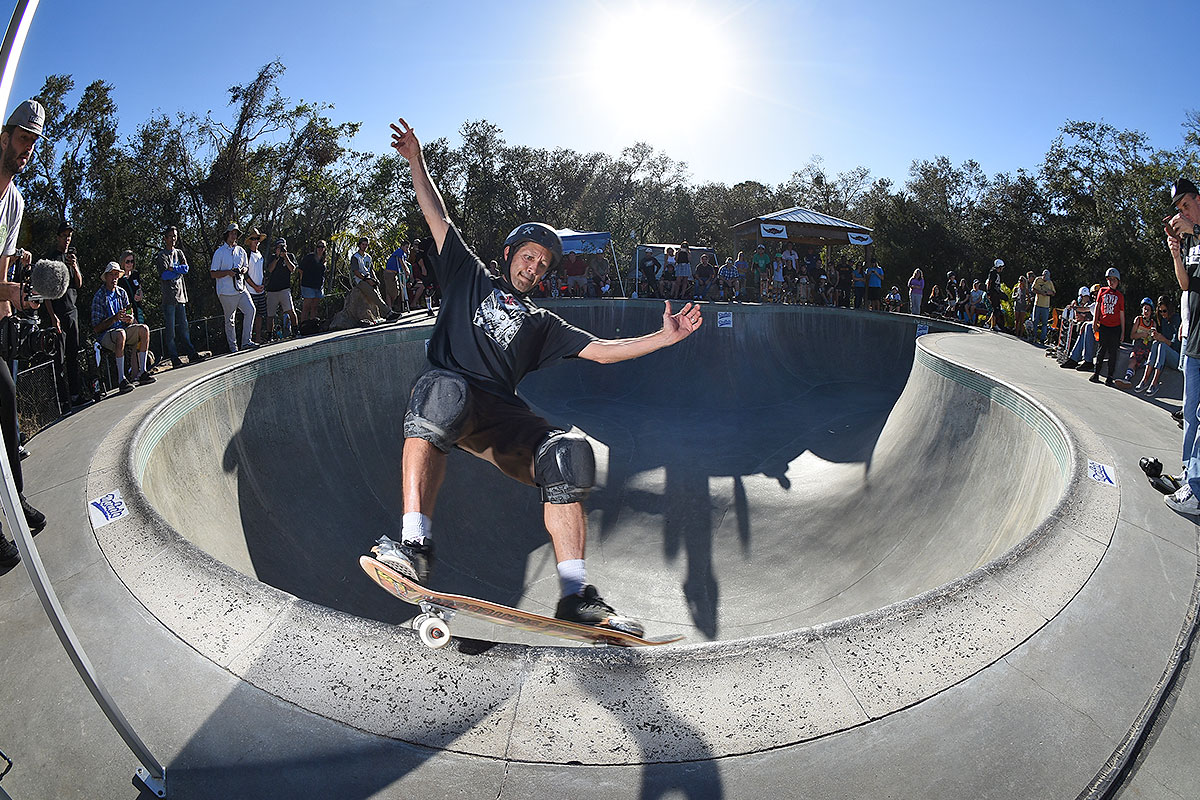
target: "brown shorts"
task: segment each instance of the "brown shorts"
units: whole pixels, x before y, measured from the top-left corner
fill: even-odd
[[[463,450],[490,462],[506,475],[530,486],[536,486],[534,475],[534,460],[538,450],[548,437],[559,430],[537,415],[517,398],[507,401],[471,386],[469,414],[457,444]]]
[[[535,414],[517,397],[502,398],[472,386],[461,377],[441,370],[431,370],[417,379],[405,418],[405,436],[425,439],[446,453],[452,445],[491,463],[506,475],[530,486],[536,486],[534,461],[538,450],[549,436],[561,430]],[[463,402],[460,387],[465,387],[466,396]],[[452,443],[446,439],[449,434],[454,436]]]

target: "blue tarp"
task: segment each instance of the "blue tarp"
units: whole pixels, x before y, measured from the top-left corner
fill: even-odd
[[[611,239],[611,234],[606,232],[580,232],[569,229],[557,230],[563,242],[564,253],[571,252],[584,254],[603,253],[608,250]]]

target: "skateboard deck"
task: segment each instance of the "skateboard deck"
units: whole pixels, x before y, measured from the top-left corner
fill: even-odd
[[[419,606],[423,612],[414,621],[413,627],[417,629],[423,643],[431,647],[442,647],[450,641],[448,621],[454,614],[459,613],[527,631],[572,640],[619,646],[657,646],[681,640],[684,636],[671,636],[648,639],[617,630],[574,623],[466,596],[437,592],[414,582],[374,558],[365,555],[360,557],[360,566],[373,581],[391,594],[408,603]]]

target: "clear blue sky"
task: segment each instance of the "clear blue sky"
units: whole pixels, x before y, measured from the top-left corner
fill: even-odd
[[[689,164],[692,180],[782,182],[817,154],[832,172],[862,166],[902,184],[912,160],[945,155],[956,163],[973,157],[988,174],[1037,167],[1058,128],[1068,119],[1097,120],[1145,131],[1155,147],[1173,148],[1182,143],[1182,121],[1200,99],[1168,91],[1182,27],[1163,21],[1168,8],[1178,14],[1184,3],[1015,1],[1003,4],[948,2],[761,2],[567,0],[414,2],[391,0],[205,2],[41,0],[16,79],[11,103],[34,94],[48,73],[71,73],[78,89],[99,77],[113,84],[123,133],[129,133],[154,110],[227,113],[227,87],[250,80],[264,63],[279,56],[287,67],[281,89],[291,98],[333,103],[335,119],[364,122],[354,147],[382,152],[389,144],[387,122],[403,114],[423,138],[452,137],[464,120],[484,118],[502,127],[509,143],[613,152],[642,140]]]

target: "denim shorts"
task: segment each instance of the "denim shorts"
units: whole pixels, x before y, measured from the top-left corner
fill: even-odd
[[[324,297],[322,288],[318,287],[316,288],[301,286],[300,289],[302,299],[320,299]]]

